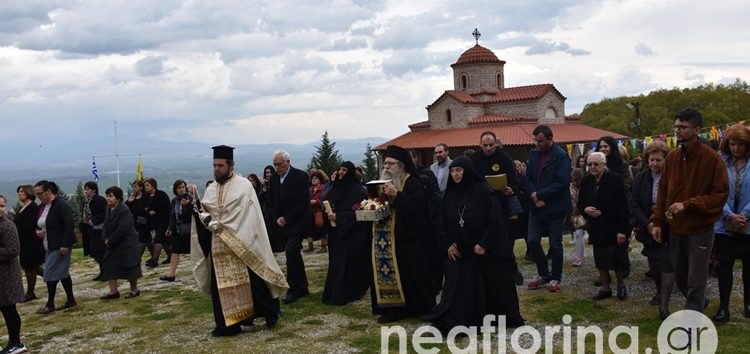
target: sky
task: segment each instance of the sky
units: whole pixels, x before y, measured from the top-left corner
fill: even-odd
[[[428,119],[425,107],[453,86],[451,64],[476,42],[471,34],[475,27],[483,34],[478,41],[505,62],[505,87],[552,83],[567,98],[566,114],[579,113],[585,105],[609,97],[640,94],[659,89],[693,87],[707,83],[732,83],[737,77],[750,81],[750,32],[746,27],[750,4],[747,0],[688,1],[684,0],[623,1],[563,0],[529,1],[486,0],[462,1],[421,0],[369,1],[357,0],[275,1],[89,0],[13,0],[0,2],[0,129],[6,147],[39,140],[85,144],[89,137],[113,135],[113,122],[118,121],[118,134],[162,140],[233,144],[277,143],[305,143],[319,140],[324,129],[332,139],[375,137],[393,138],[408,131],[407,125]]]

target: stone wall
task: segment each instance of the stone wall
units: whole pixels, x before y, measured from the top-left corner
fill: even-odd
[[[463,104],[451,96],[447,95],[437,103],[428,108],[428,119],[430,122],[430,129],[464,128],[468,126],[468,122],[472,119],[483,114],[483,108],[481,105],[469,104]],[[446,122],[446,110],[451,109],[451,123]]]
[[[498,90],[497,79],[497,75],[498,73],[502,75],[501,86],[500,88],[504,88],[504,64],[500,63],[473,63],[469,64],[459,65],[453,67],[454,79],[454,90],[462,90],[461,83],[461,75],[465,73],[468,77],[468,86],[464,91],[473,92],[481,90],[482,88],[492,90]]]

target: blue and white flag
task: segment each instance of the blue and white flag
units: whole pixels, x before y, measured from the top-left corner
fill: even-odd
[[[96,166],[95,160],[92,160],[92,166],[91,171],[94,177],[96,183],[97,182],[98,184],[99,180],[98,170]]]

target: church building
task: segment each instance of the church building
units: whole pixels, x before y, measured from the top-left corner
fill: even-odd
[[[628,138],[622,135],[581,124],[578,115],[565,116],[565,96],[551,83],[536,84],[506,88],[504,67],[506,62],[500,59],[490,50],[478,44],[479,32],[475,30],[476,45],[462,53],[456,62],[451,65],[453,72],[453,89],[445,91],[433,102],[427,106],[427,120],[409,125],[410,131],[375,148],[383,152],[391,144],[418,151],[424,165],[432,164],[434,147],[440,143],[448,144],[452,158],[459,155],[466,149],[478,149],[480,134],[489,130],[496,134],[506,152],[515,159],[526,160],[533,145],[532,131],[538,124],[548,124],[554,133],[554,141],[565,149],[567,144],[573,147],[571,155],[579,155],[579,143],[589,144],[608,134],[618,140]]]

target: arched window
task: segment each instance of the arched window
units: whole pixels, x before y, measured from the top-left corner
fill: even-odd
[[[557,118],[557,114],[556,110],[552,107],[548,107],[545,112],[545,119],[548,120],[553,120]]]
[[[468,85],[468,78],[466,74],[462,74],[464,75],[461,75],[461,89],[467,89]]]
[[[446,111],[446,121],[447,123],[451,123],[452,122],[452,118],[451,111],[452,110],[448,109]]]
[[[499,73],[496,75],[497,87],[498,89],[502,89],[504,85],[503,84],[503,77],[501,73]]]

